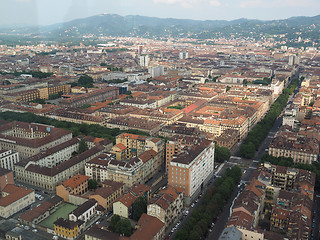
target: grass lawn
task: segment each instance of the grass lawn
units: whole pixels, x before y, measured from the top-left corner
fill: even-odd
[[[77,208],[77,206],[69,203],[65,203],[47,218],[43,221],[39,223],[39,225],[52,229],[54,229],[54,225],[53,224],[57,219],[61,217],[65,219],[69,218],[68,217],[68,214],[72,211]]]

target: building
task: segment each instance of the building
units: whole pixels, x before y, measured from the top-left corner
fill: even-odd
[[[162,190],[155,195],[155,197],[151,198],[147,207],[147,214],[155,217],[165,224],[165,228],[167,228],[172,224],[176,223],[180,218],[183,210],[183,194],[179,192],[174,188],[169,186],[166,190]]]
[[[114,233],[110,231],[100,228],[97,226],[92,226],[90,229],[85,232],[85,240],[118,240],[120,239],[120,235],[116,233]]]
[[[175,158],[173,158],[168,166],[168,185],[173,187],[184,194],[185,199],[185,203],[188,205],[193,201],[202,190],[205,184],[209,182],[213,175],[214,167],[214,143],[208,140],[203,140],[198,142],[199,143],[184,149],[184,152],[179,155]]]
[[[76,222],[80,220],[86,223],[89,220],[96,214],[97,210],[98,202],[94,199],[89,199],[89,200],[85,202],[79,206],[68,215],[68,219],[71,221]]]
[[[8,218],[9,217],[35,202],[35,195],[33,190],[24,188],[25,187],[19,187],[15,185],[11,184],[8,184],[2,191],[2,197],[0,200],[0,216],[4,218]]]
[[[71,92],[71,85],[69,84],[64,84],[58,85],[52,84],[49,86],[44,88],[40,88],[39,91],[39,98],[48,100],[52,95],[65,94],[67,94]]]
[[[14,180],[13,171],[7,169],[1,168],[0,169],[0,190],[2,191],[6,186],[6,185],[10,184],[14,184]]]
[[[62,129],[47,125],[34,123],[27,123],[14,121],[5,123],[0,126],[0,149],[5,150],[11,150],[14,152],[18,152],[20,160],[28,158],[41,152],[65,142],[72,138],[72,132],[67,130]]]
[[[287,126],[287,131],[282,131],[278,132],[274,139],[272,141],[269,146],[268,154],[275,157],[291,157],[296,165],[300,163],[305,164],[311,164],[318,161],[318,156],[320,152],[319,146],[319,142],[317,139],[302,137],[296,133],[291,131],[290,127]]]
[[[125,185],[122,183],[117,182],[108,180],[106,180],[102,182],[102,186],[101,188],[97,188],[94,193],[92,193],[89,197],[89,199],[95,199],[98,203],[101,206],[108,211],[112,210],[112,206],[115,201],[123,195]]]
[[[69,195],[81,195],[87,192],[88,190],[88,183],[89,177],[88,177],[84,175],[74,175],[76,176],[72,177],[56,187],[56,193],[59,197],[63,198],[65,202],[69,202]]]
[[[76,238],[79,234],[82,227],[83,223],[81,220],[76,222],[67,220],[62,218],[58,218],[54,223],[54,231],[58,236],[68,240],[71,240],[76,239]]]
[[[62,95],[63,99],[59,100],[59,106],[66,107],[80,107],[86,104],[91,104],[97,102],[105,101],[107,99],[112,99],[116,98],[119,94],[119,89],[116,87],[106,87],[108,88],[97,89],[93,91],[86,93],[80,94],[66,95]]]
[[[142,240],[140,239],[147,240],[160,240],[164,239],[165,233],[165,228],[164,223],[155,217],[147,215],[148,214],[143,213],[140,218],[137,224],[137,230],[131,235],[129,239],[132,240]]]
[[[223,131],[221,135],[216,138],[215,137],[215,142],[218,146],[223,147],[225,147],[229,149],[230,150],[238,141],[239,137],[239,133],[237,130],[231,129],[225,129],[227,130]]]
[[[54,196],[46,201],[32,208],[21,214],[19,218],[19,222],[24,225],[33,226],[38,224],[48,217],[54,212],[55,212],[58,207],[63,203],[64,203],[63,199],[58,196]]]
[[[84,174],[85,163],[99,155],[105,151],[105,147],[102,145],[98,145],[88,150],[57,165],[51,168],[30,163],[26,162],[20,162],[15,166],[16,180],[45,189],[51,190],[51,191],[55,190],[58,185],[77,174]]]
[[[40,98],[40,93],[38,89],[30,89],[32,90],[27,90],[13,93],[9,93],[5,95],[2,96],[5,101],[14,102],[28,102],[33,101]]]
[[[144,196],[147,200],[148,201],[150,197],[150,195],[151,187],[144,185],[139,184],[134,186],[127,190],[127,193],[126,193],[120,197],[117,201],[113,203],[113,213],[125,218],[129,218],[131,215],[132,205],[140,196]]]
[[[14,152],[11,150],[0,150],[0,167],[6,169],[10,170],[14,170],[14,164],[18,162],[19,162],[19,154],[18,152]]]
[[[140,61],[140,66],[144,67],[148,67],[150,60],[149,56],[147,55],[140,55],[139,59]]]
[[[124,183],[127,187],[131,187],[135,184],[144,184],[154,176],[158,171],[162,169],[163,163],[163,159],[160,153],[158,153],[152,149],[150,149],[141,154],[139,157],[133,157],[129,159],[124,159],[120,161],[114,159],[114,155],[108,154],[102,154],[93,159],[89,161],[85,164],[85,174],[90,177],[100,182],[108,180]]]
[[[144,152],[151,149],[158,153],[162,153],[162,157],[164,153],[164,143],[161,139],[152,137],[150,137],[139,135],[127,133],[123,133],[123,134],[118,135],[116,139],[116,144],[122,143],[127,149],[127,158],[129,158],[133,156],[139,156]]]
[[[172,159],[181,154],[183,150],[184,147],[192,146],[193,144],[197,144],[200,139],[196,137],[186,136],[180,136],[176,135],[172,137],[166,142],[166,152],[165,157],[166,167],[166,171],[168,171],[168,167]]]
[[[158,66],[150,68],[149,69],[149,73],[150,73],[152,78],[157,77],[163,75],[164,75],[164,67],[162,66]]]

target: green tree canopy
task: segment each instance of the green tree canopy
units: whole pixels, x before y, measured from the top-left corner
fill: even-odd
[[[128,237],[132,234],[132,230],[130,220],[126,219],[121,219],[116,223],[115,227],[115,231],[120,234],[123,234]]]
[[[140,196],[132,205],[132,219],[135,219],[133,220],[138,221],[142,214],[147,212],[147,201],[145,196]]]
[[[80,77],[78,81],[78,86],[80,86],[88,88],[92,88],[93,86],[93,81],[92,77],[91,77],[87,75],[84,75],[80,76]]]
[[[230,150],[228,148],[224,147],[220,147],[220,146],[216,144],[215,147],[215,153],[214,158],[215,156],[215,162],[221,163],[225,161],[228,161],[231,155]]]
[[[79,154],[83,152],[84,152],[89,149],[89,148],[86,142],[82,137],[81,140],[79,142],[79,152],[78,150]]]
[[[96,189],[98,186],[98,182],[94,179],[89,179],[88,184],[88,188],[91,189]]]

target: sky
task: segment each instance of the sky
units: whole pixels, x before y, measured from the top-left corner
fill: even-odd
[[[320,14],[320,0],[0,0],[0,26],[25,25],[47,25],[64,22],[79,18],[82,18],[105,13],[118,14],[123,16],[128,15],[138,15],[154,17],[205,20],[232,20],[242,18],[266,20],[283,19],[295,16],[314,16]]]

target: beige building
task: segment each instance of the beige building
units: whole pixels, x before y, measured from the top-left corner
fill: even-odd
[[[66,130],[47,125],[34,123],[27,123],[14,121],[0,125],[0,149],[7,150],[11,150],[19,153],[20,160],[28,158],[41,152],[46,150],[46,149],[54,147],[71,139],[72,135],[71,131]]]
[[[88,183],[89,177],[88,177],[84,175],[75,175],[75,176],[63,182],[63,183],[56,187],[56,193],[59,197],[63,198],[65,202],[69,202],[69,195],[81,195],[87,192],[88,190]]]
[[[163,164],[163,159],[160,154],[156,152],[152,149],[150,149],[141,154],[139,157],[133,157],[130,159],[126,159],[121,161],[115,160],[113,156],[109,154],[103,154],[89,161],[85,165],[85,175],[90,177],[100,182],[108,180],[124,183],[127,187],[131,187],[135,184],[144,184],[162,168]]]
[[[33,190],[24,188],[25,187],[19,187],[15,185],[11,184],[8,184],[2,191],[2,197],[0,200],[0,216],[4,218],[8,218],[9,217],[35,202],[35,195]]]
[[[112,210],[112,204],[120,197],[121,197],[124,191],[124,184],[122,183],[112,181],[108,180],[105,180],[102,184],[102,188],[97,188],[94,193],[93,193],[88,197],[91,199],[95,199],[98,203],[100,205],[106,209],[107,211]]]
[[[169,186],[166,190],[161,190],[156,196],[156,197],[151,198],[147,207],[147,214],[151,216],[157,217],[160,221],[164,223],[166,228],[180,219],[183,209],[183,193],[179,192],[174,188]]]
[[[57,185],[77,174],[84,174],[84,169],[85,163],[104,152],[105,151],[105,147],[101,145],[98,145],[68,160],[61,163],[56,166],[51,168],[47,167],[43,167],[39,165],[30,164],[26,161],[22,161],[17,164],[15,168],[16,177],[17,181],[24,182],[31,185],[50,190],[55,190]]]
[[[139,184],[130,188],[127,193],[120,197],[117,201],[113,203],[113,213],[125,218],[129,218],[131,214],[132,204],[141,196],[145,196],[148,202],[150,195],[151,187],[144,185]]]

